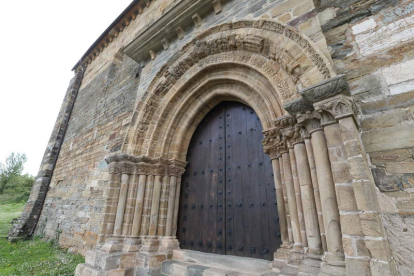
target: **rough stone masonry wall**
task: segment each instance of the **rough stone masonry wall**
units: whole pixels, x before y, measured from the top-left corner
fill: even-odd
[[[414,255],[411,250],[414,246],[414,71],[414,0],[320,0],[315,2],[322,28],[331,52],[337,72],[345,74],[348,79],[352,95],[356,102],[362,131],[361,136],[365,150],[369,155],[382,213],[382,219],[388,238],[393,256],[396,262],[400,275],[414,275]]]
[[[122,54],[121,49],[179,1],[170,0],[154,1],[127,27],[87,66],[81,88],[69,123],[69,127],[62,147],[36,233],[47,238],[58,239],[61,246],[83,254],[95,246],[99,227],[102,220],[102,210],[105,188],[104,175],[108,170],[104,158],[120,151],[125,132],[131,119],[131,113],[136,101],[140,99],[148,84],[164,63],[173,56],[176,50],[181,48],[199,33],[217,24],[244,18],[274,18],[300,30],[314,41],[328,58],[329,56],[312,0],[257,0],[229,1],[224,4],[222,12],[218,15],[212,14],[203,19],[202,26],[198,28],[193,27],[186,30],[185,38],[172,41],[169,50],[158,54],[155,60],[146,65],[141,73],[138,64]]]

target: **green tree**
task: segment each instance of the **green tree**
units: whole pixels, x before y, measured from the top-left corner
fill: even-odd
[[[21,176],[23,169],[24,164],[27,160],[26,154],[22,154],[18,153],[16,155],[13,151],[6,159],[6,160],[5,164],[4,164],[0,162],[0,194],[3,194],[4,190],[8,185],[12,184],[13,181],[16,177]]]

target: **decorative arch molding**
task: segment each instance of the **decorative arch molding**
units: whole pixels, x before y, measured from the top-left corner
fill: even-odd
[[[168,131],[170,126],[174,126],[173,118],[180,120],[180,116],[185,116],[191,108],[196,109],[201,107],[186,105],[184,109],[180,108],[180,104],[201,95],[205,96],[207,92],[216,95],[217,99],[210,101],[217,104],[225,98],[229,91],[219,93],[207,86],[219,83],[236,83],[245,87],[244,92],[251,90],[250,94],[255,99],[241,99],[243,93],[233,91],[232,100],[239,100],[253,107],[261,118],[265,129],[270,127],[270,122],[285,113],[282,108],[283,104],[299,98],[299,90],[314,85],[335,75],[331,65],[313,42],[293,29],[272,20],[244,20],[231,23],[225,23],[212,28],[202,33],[189,43],[161,68],[149,85],[141,100],[137,104],[130,127],[124,143],[123,152],[135,155],[147,155],[151,157],[172,157],[182,159],[183,150],[177,152],[177,148],[173,148],[170,153],[171,136],[178,136]],[[258,110],[254,106],[256,102],[270,102],[266,110]],[[222,73],[222,77],[217,76],[218,72]],[[199,114],[206,114],[208,110]]]
[[[87,260],[88,265],[79,265],[76,275],[87,275],[90,270],[89,264],[110,256],[122,263],[121,258],[138,257],[140,261],[123,268],[126,276],[129,269],[147,273],[160,268],[160,261],[170,259],[172,250],[179,250],[179,242],[176,237],[181,184],[181,177],[185,170],[187,149],[195,129],[206,114],[221,101],[239,101],[253,107],[264,128],[264,150],[271,157],[279,212],[282,245],[275,253],[271,269],[278,273],[286,267],[297,272],[312,270],[312,275],[346,275],[355,272],[355,260],[364,260],[366,268],[376,272],[380,266],[385,275],[392,275],[392,264],[379,216],[378,200],[375,196],[375,185],[371,182],[369,167],[360,139],[352,102],[345,77],[335,75],[331,65],[309,40],[292,29],[270,20],[253,20],[222,24],[204,32],[188,44],[160,69],[138,102],[124,143],[123,154],[106,160],[109,166],[107,179],[108,187],[103,221],[98,239],[100,246]],[[370,243],[361,246],[361,252],[374,252],[373,257],[357,256],[353,248],[345,245],[367,239]],[[97,261],[93,269],[101,272],[102,262]],[[367,192],[356,194],[362,182]],[[377,229],[378,237],[371,238],[372,229]],[[385,256],[380,260],[374,256]]]

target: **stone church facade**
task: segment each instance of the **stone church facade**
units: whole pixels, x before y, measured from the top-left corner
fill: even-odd
[[[60,246],[86,256],[86,263],[78,266],[75,275],[333,275],[414,275],[414,243],[414,1],[408,0],[135,0],[97,40],[74,67],[75,76],[70,83],[43,159],[39,173],[23,215],[13,226],[8,237],[12,240],[34,235],[58,240]]]

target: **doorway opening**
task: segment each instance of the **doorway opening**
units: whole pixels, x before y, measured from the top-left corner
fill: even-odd
[[[262,142],[263,138],[261,122],[253,109],[241,103],[235,102],[222,102],[207,114],[196,130],[192,138],[187,155],[188,166],[182,180],[177,234],[181,249],[185,249],[211,253],[257,258],[269,260],[273,260],[273,254],[281,243],[278,213],[271,160],[263,151]]]

